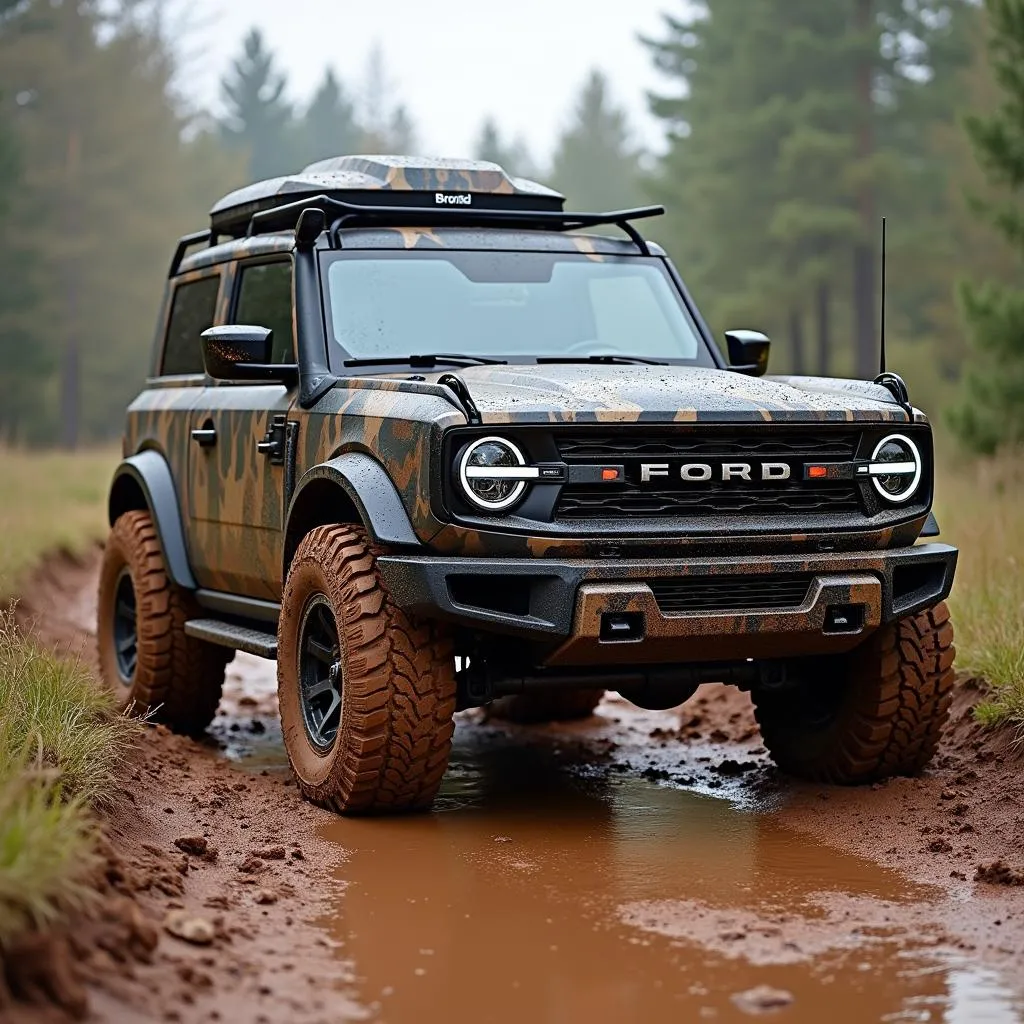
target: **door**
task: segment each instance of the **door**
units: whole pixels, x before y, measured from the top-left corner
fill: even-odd
[[[280,598],[286,461],[289,433],[298,427],[287,423],[295,393],[279,383],[217,383],[207,386],[192,409],[190,457],[189,538],[192,566],[198,582],[203,588],[274,601]],[[236,276],[233,307],[227,322],[262,326],[273,330],[273,362],[294,363],[291,259],[278,259],[240,263]]]

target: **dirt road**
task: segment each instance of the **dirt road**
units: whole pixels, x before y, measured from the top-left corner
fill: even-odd
[[[616,1022],[706,1019],[729,1022],[768,1012],[781,1021],[1024,1021],[1024,887],[974,879],[977,869],[1002,860],[1009,870],[982,873],[1009,883],[1024,866],[1024,761],[1005,737],[980,734],[965,713],[974,691],[961,690],[956,723],[927,776],[854,791],[802,786],[781,778],[767,762],[744,695],[709,686],[679,712],[648,713],[608,698],[595,718],[581,725],[524,729],[488,723],[480,712],[460,716],[452,762],[435,814],[391,820],[342,820],[303,804],[290,780],[275,718],[274,666],[240,656],[231,667],[226,697],[209,741],[199,745],[153,729],[109,834],[124,875],[111,883],[159,926],[200,918],[213,932],[210,945],[193,945],[164,931],[154,951],[132,956],[107,936],[84,961],[96,1020],[484,1022]],[[22,605],[46,642],[89,651],[95,563],[50,565]]]

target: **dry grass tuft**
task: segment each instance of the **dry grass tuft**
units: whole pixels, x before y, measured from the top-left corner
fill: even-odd
[[[3,498],[0,502],[0,597],[16,594],[24,575],[38,564],[46,554],[63,549],[75,554],[81,553],[88,545],[104,537],[107,529],[105,512],[107,489],[120,456],[116,449],[68,452],[16,449],[0,446],[0,478],[3,482]]]
[[[959,666],[975,672],[987,681],[988,697],[975,711],[979,720],[990,725],[1008,722],[1024,731],[1024,452],[1014,451],[939,473],[939,491],[936,511],[943,531],[942,539],[957,544],[961,552],[951,604],[954,621]]]

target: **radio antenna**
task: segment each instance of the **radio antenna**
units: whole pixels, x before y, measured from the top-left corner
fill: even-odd
[[[886,350],[885,346],[886,338],[886,252],[887,248],[886,241],[886,218],[883,216],[881,227],[881,286],[880,309],[880,374],[884,374],[886,370]]]

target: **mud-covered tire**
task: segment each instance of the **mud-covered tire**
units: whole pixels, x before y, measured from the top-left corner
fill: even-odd
[[[226,665],[234,653],[186,635],[185,622],[202,614],[191,592],[173,584],[168,574],[157,532],[149,512],[129,511],[117,519],[109,535],[102,561],[98,591],[97,642],[100,671],[104,683],[116,694],[122,706],[189,736],[201,735],[211,723],[220,700]],[[126,671],[123,659],[119,661],[116,628],[119,595],[125,596],[126,578],[130,582],[135,611],[134,671]]]
[[[900,775],[914,775],[926,766],[936,751],[949,712],[954,682],[953,630],[947,606],[943,603],[882,628],[848,656],[810,661],[796,689],[754,692],[755,709],[765,746],[780,769],[793,776],[819,782],[850,785],[868,783]]]
[[[395,604],[376,566],[376,552],[360,527],[330,525],[312,530],[297,547],[284,590],[278,633],[278,678],[280,711],[285,744],[300,790],[311,802],[343,814],[395,813],[427,809],[432,804],[448,764],[456,699],[454,655],[449,629],[439,623],[411,618]],[[340,678],[340,717],[331,744],[315,744],[304,708],[300,644],[311,610],[325,599],[336,626],[336,678]]]
[[[563,722],[581,720],[592,716],[605,691],[598,689],[552,689],[518,694],[499,698],[488,705],[488,717],[520,724],[538,724],[548,722]]]

